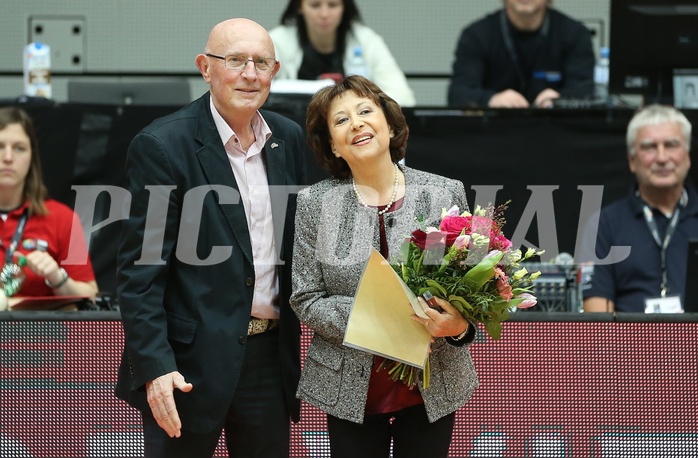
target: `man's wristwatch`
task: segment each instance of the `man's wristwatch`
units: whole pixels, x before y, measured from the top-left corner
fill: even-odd
[[[52,284],[48,279],[49,278],[45,278],[45,284],[49,287],[53,289],[56,289],[62,287],[68,280],[70,278],[69,275],[65,269],[61,267],[57,270],[62,274],[62,279],[57,283],[56,284]]]

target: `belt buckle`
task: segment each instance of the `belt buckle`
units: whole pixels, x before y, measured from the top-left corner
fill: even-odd
[[[251,317],[248,326],[248,330],[247,335],[250,336],[266,332],[278,326],[278,320],[266,319],[259,318],[255,317]]]

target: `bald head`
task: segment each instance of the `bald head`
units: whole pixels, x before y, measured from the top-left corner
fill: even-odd
[[[280,63],[275,60],[275,52],[273,42],[265,28],[251,20],[243,18],[232,18],[216,24],[210,32],[204,53],[197,55],[195,64],[210,87],[211,100],[216,109],[234,130],[239,133],[246,129],[250,130],[250,121],[266,100],[270,91],[271,81],[280,68]],[[227,63],[227,57],[243,60],[244,65],[230,68]],[[261,71],[257,69],[260,61],[264,62]]]
[[[259,24],[249,19],[243,18],[232,18],[216,24],[211,30],[206,45],[206,52],[219,53],[227,54],[235,50],[225,48],[240,42],[257,42],[266,49],[265,57],[275,57],[275,55],[273,43],[266,29]]]

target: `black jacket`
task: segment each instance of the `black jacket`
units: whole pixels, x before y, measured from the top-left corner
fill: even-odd
[[[140,410],[149,410],[144,388],[145,382],[177,369],[195,388],[185,395],[176,390],[174,395],[180,417],[187,430],[201,434],[221,425],[234,394],[243,359],[254,286],[254,270],[250,238],[243,204],[234,204],[238,186],[211,113],[209,98],[207,94],[177,112],[155,121],[136,136],[129,147],[127,163],[128,190],[131,196],[130,215],[123,227],[118,257],[117,288],[126,344],[116,390],[118,396]],[[280,350],[288,409],[293,419],[298,421],[300,404],[295,395],[300,369],[300,325],[288,302],[290,294],[290,261],[294,236],[295,196],[278,196],[272,191],[272,208],[282,205],[287,208],[280,256],[286,263],[280,267]],[[275,113],[261,112],[272,132],[263,150],[269,185],[279,187],[305,184],[305,142],[302,130],[298,124]],[[223,250],[231,250],[226,259],[211,265],[199,265],[182,259],[182,251],[193,248],[198,259],[219,256]],[[203,199],[192,205],[184,197],[194,190],[203,191]],[[138,262],[143,257],[162,259],[162,262]],[[149,212],[158,210],[167,213],[154,217]],[[156,191],[157,187],[171,191],[163,193]]]

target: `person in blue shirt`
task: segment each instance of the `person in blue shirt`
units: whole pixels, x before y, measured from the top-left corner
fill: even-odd
[[[583,307],[585,312],[646,312],[648,305],[655,304],[658,311],[675,311],[682,304],[685,287],[688,243],[691,238],[698,238],[698,192],[686,181],[691,163],[690,157],[691,125],[683,113],[670,106],[650,105],[638,112],[628,124],[627,141],[629,169],[636,177],[636,184],[628,196],[601,209],[598,222],[598,232],[594,242],[593,231],[587,234],[591,240],[588,246],[596,248],[593,254],[583,253],[583,257],[595,260],[591,277],[583,285]]]

